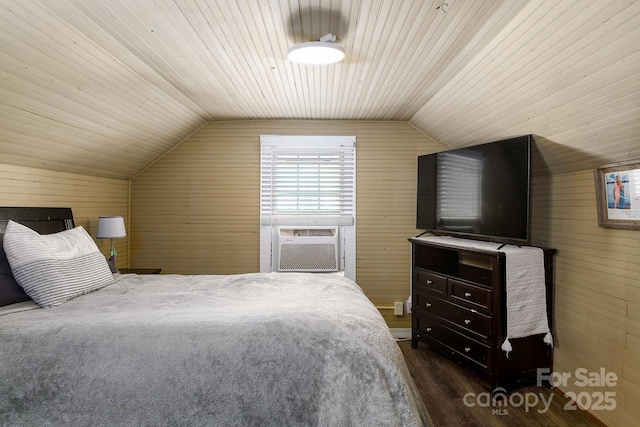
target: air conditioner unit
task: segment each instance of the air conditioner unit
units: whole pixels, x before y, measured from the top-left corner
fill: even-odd
[[[333,272],[338,271],[339,267],[338,257],[339,251],[338,227],[305,227],[301,228],[287,227],[278,227],[277,233],[278,271],[285,272]]]

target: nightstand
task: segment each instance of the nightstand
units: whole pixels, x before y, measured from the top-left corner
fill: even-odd
[[[158,274],[160,273],[162,269],[160,268],[123,268],[118,271],[122,274]]]

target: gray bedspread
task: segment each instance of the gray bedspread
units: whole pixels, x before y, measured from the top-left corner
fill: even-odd
[[[400,351],[380,314],[354,282],[334,274],[275,273],[222,276],[121,275],[115,283],[54,308],[0,313],[0,426],[158,426],[162,425],[209,426],[413,426],[430,424]]]

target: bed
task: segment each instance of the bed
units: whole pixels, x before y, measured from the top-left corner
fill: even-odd
[[[336,274],[280,273],[229,275],[147,275],[113,274],[109,270],[110,282],[46,309],[31,299],[0,306],[0,425],[141,426],[145,425],[306,426],[419,426],[431,423],[400,351],[384,321],[356,283]],[[46,226],[22,220],[26,216],[41,216],[39,209],[28,209],[20,215],[0,207],[0,234],[6,231],[4,238],[8,261],[13,269],[13,224],[22,222],[54,237],[76,229],[70,210],[41,218],[37,222],[47,222]]]

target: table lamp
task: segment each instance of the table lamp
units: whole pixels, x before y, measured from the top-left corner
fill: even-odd
[[[110,261],[115,267],[115,258],[117,253],[114,247],[113,240],[115,238],[122,238],[126,237],[126,233],[124,220],[122,216],[99,216],[97,239],[103,239],[107,238],[111,239]]]

